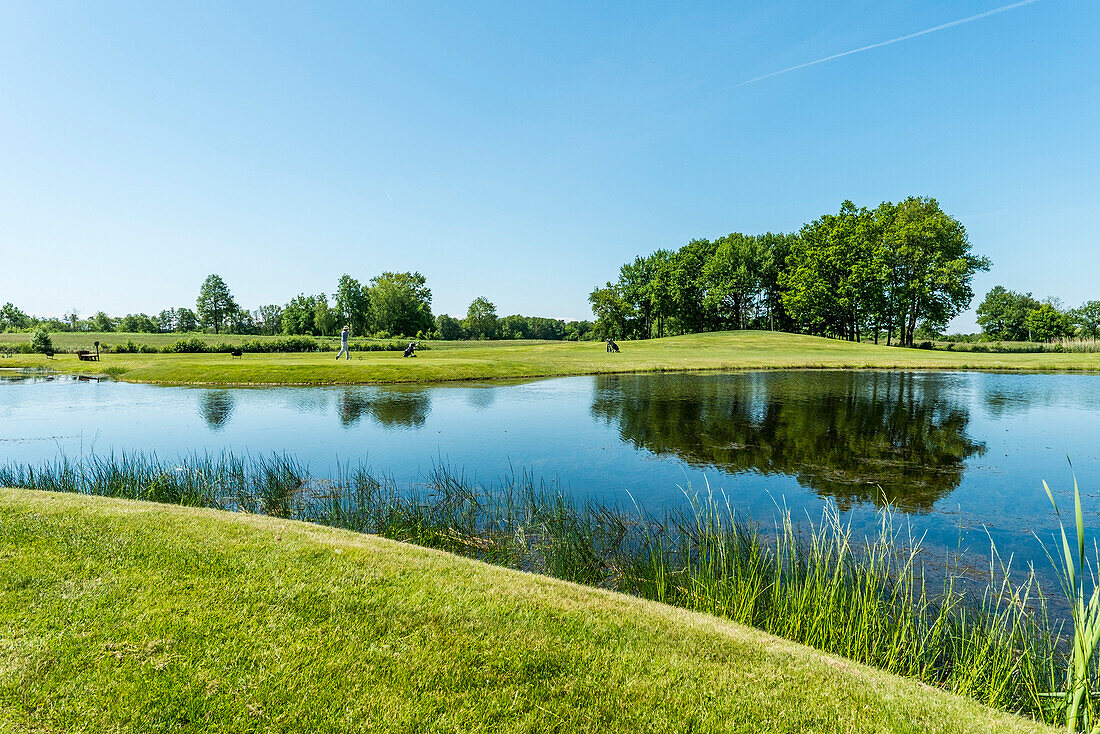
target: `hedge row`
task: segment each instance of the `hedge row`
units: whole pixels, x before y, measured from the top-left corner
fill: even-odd
[[[237,351],[248,353],[279,353],[330,352],[337,351],[337,345],[330,341],[319,341],[311,337],[300,337],[292,336],[270,340],[247,340],[235,345],[226,342],[210,343],[195,337],[178,340],[174,343],[160,348],[146,344],[139,344],[127,339],[126,343],[112,346],[101,342],[99,350],[101,354],[174,353],[231,353]],[[404,342],[376,342],[351,340],[349,344],[350,351],[362,352],[391,351],[403,351],[408,344]],[[0,345],[0,352],[31,354],[36,352],[29,341]],[[55,353],[75,353],[79,351],[94,351],[86,348],[55,348]],[[417,346],[418,351],[430,350],[429,345]]]

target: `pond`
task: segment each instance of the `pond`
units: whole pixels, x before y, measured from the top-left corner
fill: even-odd
[[[307,463],[315,477],[335,473],[341,465],[364,463],[404,484],[420,482],[433,465],[444,464],[488,484],[522,473],[558,482],[565,491],[655,511],[685,502],[688,493],[710,490],[762,523],[770,524],[783,505],[798,518],[817,518],[825,501],[837,502],[860,533],[873,531],[877,509],[886,501],[910,516],[914,530],[930,547],[988,553],[990,536],[1004,554],[1045,566],[1047,562],[1031,533],[1048,538],[1056,523],[1040,482],[1046,478],[1069,510],[1073,471],[1081,483],[1089,523],[1100,529],[1100,379],[1095,375],[855,371],[798,371],[792,372],[682,373],[560,378],[512,384],[455,384],[408,387],[346,387],[198,389],[38,376],[0,380],[0,461],[30,463],[123,451],[154,452],[167,460],[186,453],[290,454]]]

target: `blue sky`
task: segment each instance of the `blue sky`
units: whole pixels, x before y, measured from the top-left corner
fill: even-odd
[[[331,292],[345,271],[363,280],[384,270],[421,270],[433,290],[435,311],[461,314],[474,296],[489,296],[500,312],[588,318],[587,293],[637,254],[731,232],[789,231],[850,199],[867,206],[913,194],[934,196],[967,226],[975,251],[993,258],[994,268],[975,281],[979,297],[995,283],[1076,304],[1100,297],[1100,88],[1100,2],[1041,0],[950,28],[738,86],[756,77],[1005,6],[1007,0],[856,0],[848,2],[588,3],[0,3],[0,297],[36,314],[153,312],[193,302],[207,273],[221,273],[243,306],[285,302],[300,292]],[[973,315],[957,319],[956,328],[973,329]]]

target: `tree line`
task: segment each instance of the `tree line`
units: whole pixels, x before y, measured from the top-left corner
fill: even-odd
[[[60,319],[35,318],[10,303],[0,307],[0,331],[80,331],[137,333],[206,332],[253,335],[334,336],[347,324],[356,336],[460,340],[465,339],[519,339],[576,340],[593,338],[592,323],[518,315],[498,317],[495,306],[483,296],[473,300],[464,319],[442,314],[434,317],[431,311],[432,295],[424,275],[418,272],[385,272],[364,283],[347,274],[340,277],[334,294],[300,294],[285,304],[267,304],[250,311],[240,306],[222,277],[213,273],[203,281],[194,307],[168,308],[155,315],[140,313],[113,318],[101,310],[85,320],[73,312]]]
[[[845,200],[836,214],[826,214],[803,226],[798,233],[748,235],[737,232],[714,240],[695,239],[675,251],[662,249],[621,266],[618,280],[594,289],[588,298],[596,317],[595,330],[599,337],[641,338],[729,329],[770,329],[854,340],[871,339],[912,346],[917,333],[940,331],[972,302],[972,275],[990,267],[989,259],[973,254],[964,226],[942,210],[934,198],[910,197],[898,203],[884,202],[872,210]]]
[[[982,337],[989,340],[1008,341],[1049,341],[1066,338],[1080,338],[1095,339],[1100,338],[1100,300],[1091,300],[1074,309],[1067,309],[1058,298],[1049,298],[1039,301],[1030,292],[1024,293],[1009,290],[999,285],[989,291],[977,309],[977,322],[982,330]]]

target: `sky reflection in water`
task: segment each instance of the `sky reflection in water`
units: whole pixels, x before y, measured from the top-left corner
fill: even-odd
[[[37,462],[87,454],[140,450],[168,458],[189,452],[290,453],[307,462],[315,475],[333,474],[339,464],[364,462],[404,483],[417,482],[434,463],[444,463],[486,483],[523,471],[560,483],[568,491],[653,509],[684,502],[686,492],[709,489],[728,495],[733,505],[768,524],[781,503],[798,515],[817,518],[824,498],[836,500],[860,530],[871,530],[876,505],[886,501],[913,515],[915,526],[934,546],[988,548],[987,530],[1001,549],[1046,564],[1029,534],[1049,534],[1054,522],[1040,480],[1066,492],[1071,486],[1070,456],[1094,527],[1100,523],[1100,377],[1088,375],[804,371],[791,372],[664,374],[564,378],[506,385],[228,389],[167,388],[111,382],[89,383],[65,379],[0,381],[0,461]]]

